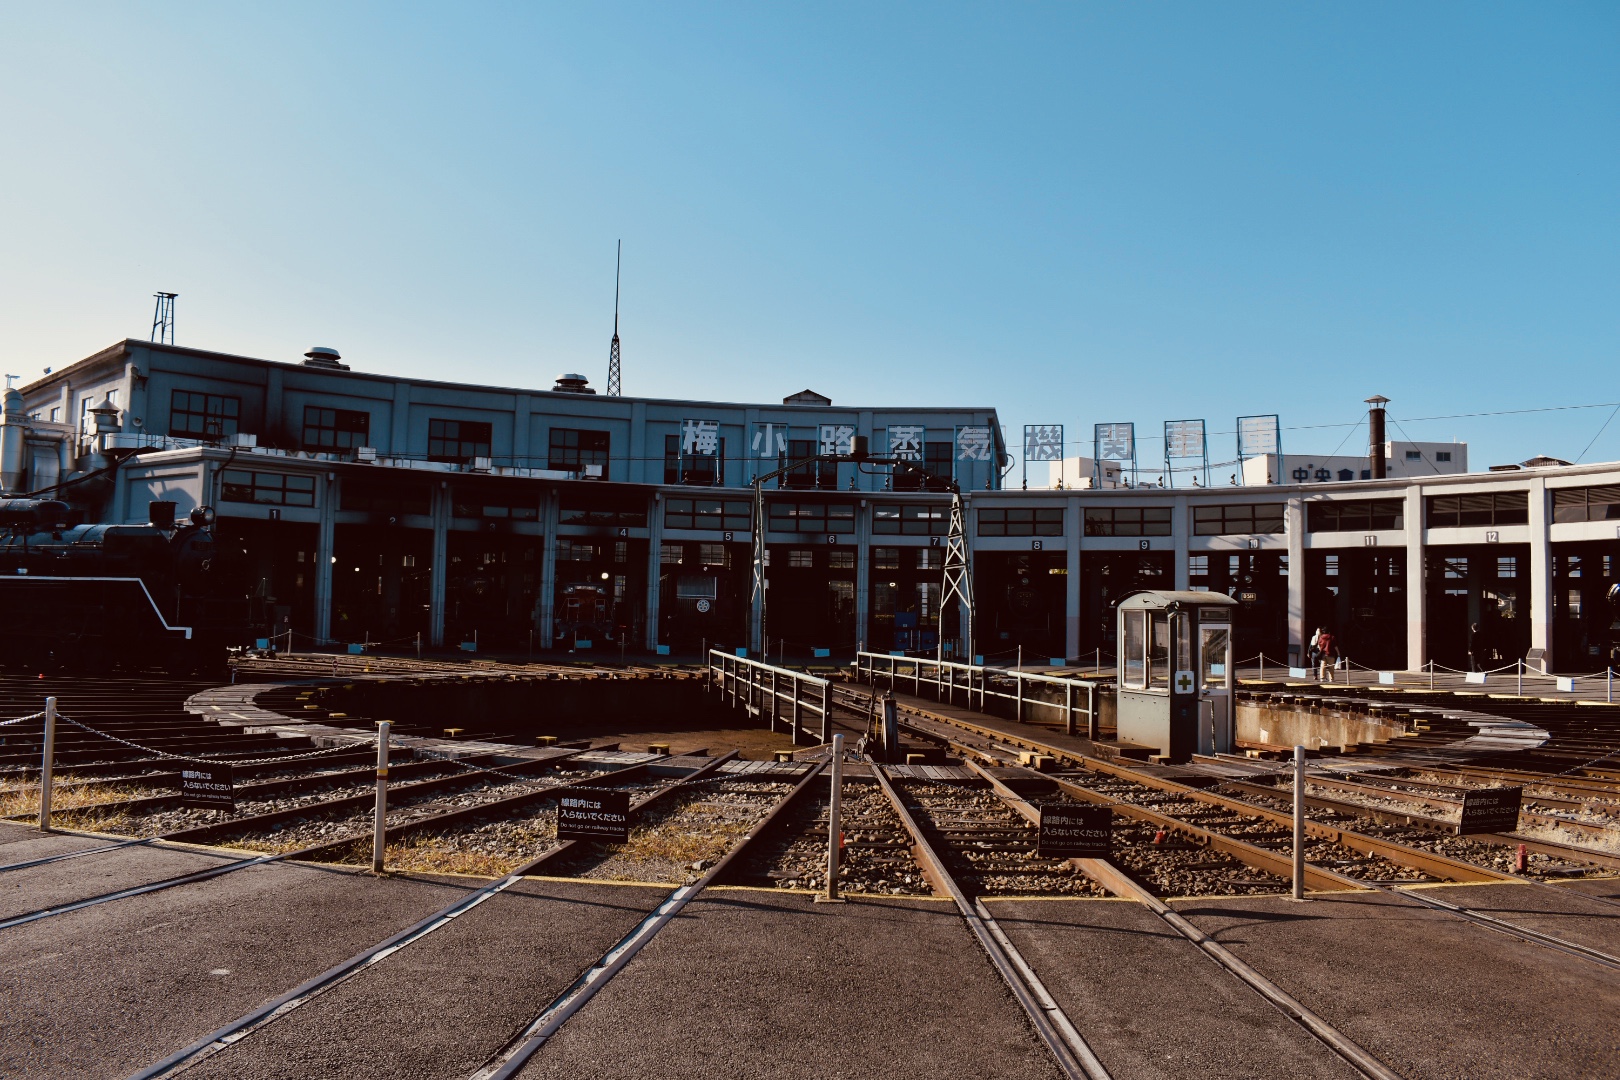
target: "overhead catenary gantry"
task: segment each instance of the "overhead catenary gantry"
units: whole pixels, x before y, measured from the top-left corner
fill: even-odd
[[[866,436],[853,436],[850,454],[820,454],[798,459],[754,478],[751,522],[752,544],[752,582],[749,645],[751,655],[764,656],[766,636],[766,519],[764,496],[765,484],[810,465],[852,463],[858,470],[866,466],[910,470],[920,475],[922,490],[945,489],[952,499],[943,570],[941,617],[941,638],[943,642],[943,614],[954,596],[960,606],[958,645],[961,655],[972,658],[974,605],[966,542],[965,501],[959,484],[952,478],[940,477],[928,472],[918,463],[904,457],[870,455]]]

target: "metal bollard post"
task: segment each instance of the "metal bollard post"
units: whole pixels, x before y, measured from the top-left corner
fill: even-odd
[[[421,633],[419,630],[416,634],[416,651],[418,660],[420,661],[422,656],[422,646]]]
[[[1292,897],[1297,900],[1304,899],[1305,766],[1306,754],[1304,745],[1295,745],[1294,752],[1293,847],[1292,870]]]
[[[383,721],[378,723],[377,746],[376,793],[372,866],[374,873],[382,874],[384,867],[386,834],[387,784],[391,722]]]
[[[1523,692],[1524,665],[1524,661],[1521,657],[1517,663],[1517,688],[1516,692],[1518,696],[1522,696]]]
[[[1609,704],[1613,702],[1613,665],[1606,667],[1606,700]]]
[[[1435,689],[1435,663],[1432,657],[1429,663],[1429,690],[1432,691]]]
[[[843,734],[835,734],[832,738],[832,754],[831,758],[827,874],[827,889],[824,897],[816,897],[819,902],[842,902],[838,892],[838,878],[842,841],[841,818],[841,798]]]
[[[39,818],[39,829],[50,832],[55,737],[57,700],[55,696],[46,697],[44,721]]]

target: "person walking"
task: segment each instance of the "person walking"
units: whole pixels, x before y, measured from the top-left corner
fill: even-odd
[[[1331,672],[1336,664],[1337,653],[1335,635],[1325,628],[1319,630],[1315,645],[1318,658],[1318,681],[1328,681]]]

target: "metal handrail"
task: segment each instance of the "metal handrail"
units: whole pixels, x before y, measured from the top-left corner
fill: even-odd
[[[731,704],[755,716],[765,716],[773,733],[779,720],[786,720],[793,745],[799,744],[803,713],[807,710],[820,718],[820,741],[824,743],[831,738],[831,681],[788,668],[746,658],[718,649],[711,649],[708,654],[706,688],[717,688],[723,699],[729,692]]]
[[[976,694],[981,712],[989,698],[996,698],[1015,703],[1015,720],[1024,723],[1027,706],[1042,706],[1060,710],[1067,733],[1077,735],[1075,691],[1085,690],[1086,733],[1089,738],[1099,738],[1100,719],[1098,711],[1099,683],[1093,680],[1060,677],[944,660],[860,651],[856,657],[856,680],[875,685],[882,661],[892,689],[906,676],[900,670],[900,664],[913,665],[909,675],[915,692],[920,697],[924,686],[932,686],[938,700],[954,703],[958,688],[965,690],[967,703],[971,706]],[[1026,696],[1026,682],[1064,687],[1064,701],[1056,702]],[[992,680],[1014,680],[1014,692],[992,688]],[[925,679],[924,668],[933,668],[933,678]],[[957,672],[965,674],[965,687],[958,682]]]

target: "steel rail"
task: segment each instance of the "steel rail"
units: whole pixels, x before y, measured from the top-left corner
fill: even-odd
[[[1024,958],[980,902],[970,902],[928,839],[879,764],[872,765],[872,772],[914,841],[913,852],[934,886],[949,896],[992,963],[1032,1021],[1036,1031],[1066,1076],[1075,1080],[1111,1080],[1111,1075]]]
[[[1307,807],[1364,818],[1379,822],[1429,830],[1440,836],[1455,836],[1455,827],[1450,823],[1390,808],[1371,807],[1308,793],[1304,796]],[[1529,851],[1586,863],[1607,869],[1620,870],[1620,856],[1552,841],[1521,838],[1510,834],[1496,833],[1468,834],[1471,839],[1495,846],[1510,847],[1524,846]],[[1280,798],[1286,793],[1285,789],[1239,780],[1226,780],[1220,786],[1259,798]]]
[[[1292,862],[1290,856],[1196,825],[1173,816],[1093,791],[1059,777],[1033,772],[1029,775],[1051,780],[1063,792],[1094,805],[1106,806],[1127,816],[1191,836],[1209,848],[1231,856],[1250,867],[1286,881],[1292,877]],[[1315,890],[1362,890],[1367,887],[1360,880],[1308,862],[1305,869],[1305,886]],[[1003,800],[1010,803],[1033,824],[1039,825],[1039,812],[1026,800],[975,762],[967,761],[967,766],[986,780]]]
[[[262,1006],[229,1023],[163,1059],[131,1075],[127,1080],[147,1080],[180,1074],[283,1017],[409,945],[452,923],[455,919],[535,873],[551,854],[548,850],[498,880],[472,890],[432,914],[328,969]],[[617,776],[646,766],[632,766],[609,775]]]
[[[721,877],[754,841],[769,830],[788,807],[797,801],[824,770],[828,762],[818,762],[788,794],[695,883],[676,888],[663,903],[576,979],[574,983],[555,999],[521,1032],[471,1076],[470,1080],[505,1080],[516,1075],[559,1029],[635,957],[642,947],[674,919],[689,901]]]
[[[1176,931],[1306,1029],[1355,1068],[1376,1080],[1398,1080],[1398,1075],[1340,1031],[1292,997],[1271,981],[1202,933],[1108,860],[1078,858],[1072,860],[1087,876],[1115,895],[1140,902]],[[969,763],[969,767],[990,782],[997,795],[1028,820],[1039,826],[1040,810],[976,764]]]
[[[1226,797],[1083,754],[950,717],[940,716],[912,706],[901,706],[909,712],[930,722],[961,728],[989,739],[1007,742],[1075,763],[1087,770],[1131,781],[1172,794],[1247,815],[1262,817],[1292,830],[1292,817],[1245,801]],[[1308,821],[1306,827],[1309,835],[1368,854],[1381,856],[1399,864],[1445,879],[1476,882],[1517,881],[1517,877],[1357,832]]]

